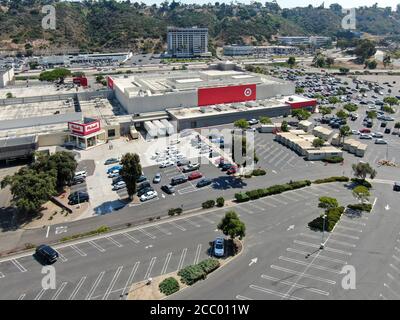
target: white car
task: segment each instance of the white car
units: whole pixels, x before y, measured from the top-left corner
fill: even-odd
[[[112,189],[115,191],[118,190],[126,188],[126,183],[124,181],[120,181],[115,184],[114,185]]]
[[[363,139],[372,139],[373,138],[372,135],[366,134],[360,134],[360,137],[358,138]]]
[[[157,197],[158,195],[156,191],[148,191],[148,192],[144,194],[140,197],[140,201],[142,201],[143,202]]]
[[[360,135],[360,132],[357,130],[351,130],[352,134],[355,135]]]
[[[174,165],[174,162],[170,161],[172,160],[168,160],[163,162],[162,162],[159,167],[162,168],[166,168]]]
[[[383,139],[376,139],[375,142],[375,144],[388,144],[386,143],[388,142]]]
[[[119,174],[120,170],[118,169],[119,170],[115,170],[111,171],[108,175],[108,178],[114,178],[119,176]]]
[[[375,138],[383,138],[384,135],[383,134],[379,132],[376,132],[371,135]]]
[[[254,125],[258,123],[259,121],[256,119],[252,119],[247,122],[251,125]]]

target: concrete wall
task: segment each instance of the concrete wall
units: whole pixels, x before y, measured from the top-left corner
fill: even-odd
[[[14,68],[10,68],[9,70],[5,70],[0,72],[0,88],[6,87],[6,86],[14,80]]]
[[[220,114],[216,113],[215,115],[195,118],[187,119],[172,119],[178,121],[178,130],[180,131],[186,129],[192,128],[192,122],[195,122],[195,128],[202,127],[213,126],[230,123],[243,118],[248,119],[253,118],[257,118],[261,116],[275,117],[283,115],[288,115],[290,112],[290,106],[280,106],[282,107],[271,108],[260,110],[250,109],[249,111],[245,111],[228,114]]]
[[[38,146],[41,147],[54,146],[58,146],[62,145],[67,141],[68,133],[66,132],[52,132],[54,133],[46,134],[40,134],[38,137]]]
[[[257,100],[267,99],[279,95],[294,95],[295,93],[295,84],[289,82],[287,83],[265,84],[263,84],[257,85],[257,92],[256,96]]]

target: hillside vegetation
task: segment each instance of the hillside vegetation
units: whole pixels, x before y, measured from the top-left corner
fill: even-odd
[[[164,2],[160,5],[148,5],[126,1],[107,0],[72,2],[45,0],[0,0],[0,45],[3,49],[7,47],[22,50],[54,48],[75,48],[82,51],[102,51],[122,48],[127,49],[160,52],[165,42],[167,26],[205,26],[209,28],[210,40],[215,44],[233,43],[264,44],[272,41],[275,35],[321,35],[336,36],[341,30],[341,21],[344,16],[341,6],[334,4],[327,8],[310,6],[302,8],[282,9],[276,3],[270,2],[263,4],[256,2],[250,5],[217,3],[205,5],[183,4],[176,2]],[[396,35],[400,33],[400,10],[393,11],[389,8],[380,8],[376,6],[357,8],[357,30],[376,35]],[[44,16],[40,9],[46,4],[53,4],[56,9],[56,30],[42,30],[41,21]]]

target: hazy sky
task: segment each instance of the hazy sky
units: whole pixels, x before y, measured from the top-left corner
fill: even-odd
[[[299,6],[303,7],[311,4],[314,6],[318,6],[325,2],[325,7],[327,7],[333,3],[337,3],[341,4],[344,8],[354,7],[365,6],[370,6],[378,2],[378,7],[385,7],[390,6],[395,8],[398,3],[400,3],[400,0],[344,0],[282,0],[276,0],[281,7],[288,8]],[[198,4],[207,3],[213,3],[217,0],[181,0],[178,2],[185,3],[200,3]],[[163,0],[136,0],[139,2],[143,2],[148,4],[159,3],[163,2]],[[250,3],[252,0],[242,0],[238,2],[245,3]],[[232,0],[218,0],[219,2],[223,2],[230,3]],[[265,3],[267,0],[258,0],[258,2]],[[169,0],[170,3],[173,0]]]

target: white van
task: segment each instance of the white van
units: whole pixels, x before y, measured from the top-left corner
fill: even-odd
[[[87,173],[86,171],[77,171],[79,172],[75,172],[75,174],[74,178],[81,177],[85,177],[86,179]]]

